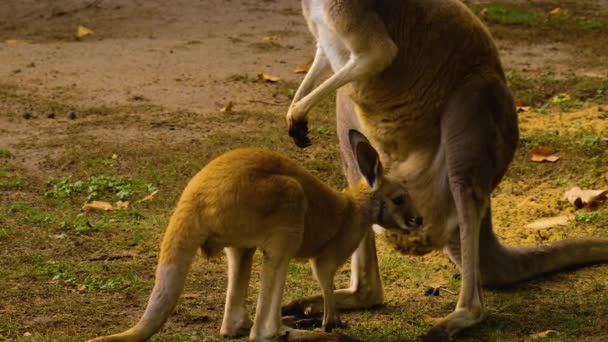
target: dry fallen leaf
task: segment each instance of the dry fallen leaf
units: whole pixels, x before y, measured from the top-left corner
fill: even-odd
[[[75,34],[76,38],[80,39],[90,35],[94,34],[94,31],[84,26],[80,25],[79,25]]]
[[[77,289],[78,292],[85,292],[87,288],[87,286],[83,284],[82,284],[78,286]]]
[[[532,152],[531,161],[536,162],[545,162],[545,161],[553,163],[560,159],[560,157],[552,153],[552,151],[549,147],[540,146],[532,150]]]
[[[135,203],[140,203],[152,200],[157,194],[159,191],[160,190],[155,190],[155,191],[151,193],[145,197],[140,200],[139,200]]]
[[[607,199],[608,195],[608,190],[583,190],[579,187],[573,187],[565,192],[564,197],[567,201],[575,205],[575,207],[579,209],[585,206],[591,205],[599,201],[603,201]]]
[[[529,106],[518,106],[517,109],[517,113],[527,112],[529,111],[531,107]]]
[[[114,209],[121,209],[125,210],[129,208],[129,203],[128,201],[124,201],[120,200],[116,202],[115,201]]]
[[[229,101],[224,107],[220,109],[220,112],[225,113],[227,113],[232,112],[233,106],[233,102],[231,101]]]
[[[558,335],[558,332],[554,330],[547,330],[545,331],[533,334],[532,333],[529,337],[532,339],[537,339],[551,337]]]
[[[311,66],[311,63],[306,63],[308,64],[301,65],[296,67],[293,71],[295,73],[302,74],[306,74],[309,70]]]
[[[15,45],[19,43],[23,42],[23,41],[15,39],[7,39],[9,40],[5,40],[5,43],[9,45]]]
[[[83,210],[87,212],[96,211],[110,211],[114,210],[114,208],[111,203],[106,202],[102,201],[93,201],[89,203],[85,203],[82,207]]]
[[[533,222],[525,226],[525,228],[536,229],[544,229],[551,228],[557,226],[563,226],[568,224],[572,218],[571,216],[556,216],[558,217],[553,217],[540,219]]]
[[[563,14],[564,11],[561,8],[557,7],[555,8],[549,12],[550,15],[554,15],[554,16]]]
[[[263,72],[261,72],[257,74],[259,80],[263,82],[274,83],[278,82],[280,79],[279,77],[267,74]]]

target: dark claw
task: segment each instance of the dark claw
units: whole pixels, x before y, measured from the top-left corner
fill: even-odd
[[[449,334],[441,329],[436,328],[432,328],[432,329],[428,331],[426,335],[420,336],[418,340],[421,342],[450,342],[454,340],[449,336]]]
[[[305,305],[299,302],[295,301],[293,302],[288,304],[282,307],[282,316],[294,316],[299,318],[303,318],[307,317],[306,313],[305,312]]]
[[[307,147],[311,145],[311,141],[308,137],[308,127],[306,121],[301,122],[299,121],[294,123],[292,127],[289,130],[289,136],[291,136],[298,147],[303,148]]]

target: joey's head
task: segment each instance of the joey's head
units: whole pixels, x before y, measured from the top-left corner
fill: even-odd
[[[413,204],[408,192],[403,183],[385,174],[377,152],[371,145],[364,135],[355,130],[349,130],[349,137],[351,146],[356,158],[358,166],[363,178],[358,186],[361,190],[367,194],[370,206],[372,223],[378,224],[387,229],[392,230],[410,230],[421,226],[423,219]]]

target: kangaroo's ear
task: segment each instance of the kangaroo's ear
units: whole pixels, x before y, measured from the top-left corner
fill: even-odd
[[[352,149],[356,157],[357,163],[360,171],[366,180],[371,189],[376,189],[379,178],[382,177],[382,168],[377,151],[371,145],[366,137],[357,130],[349,130],[349,138]]]

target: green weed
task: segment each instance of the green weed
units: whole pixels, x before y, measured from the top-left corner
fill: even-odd
[[[70,177],[64,178],[59,180],[51,179],[46,183],[51,189],[45,193],[46,197],[62,199],[63,198],[70,198],[77,194],[86,194],[87,201],[98,199],[104,196],[112,196],[120,200],[125,200],[136,194],[143,195],[154,191],[158,188],[151,184],[146,184],[141,181],[132,179],[127,177],[115,176],[101,175],[99,176],[92,176],[85,180],[71,182]]]

